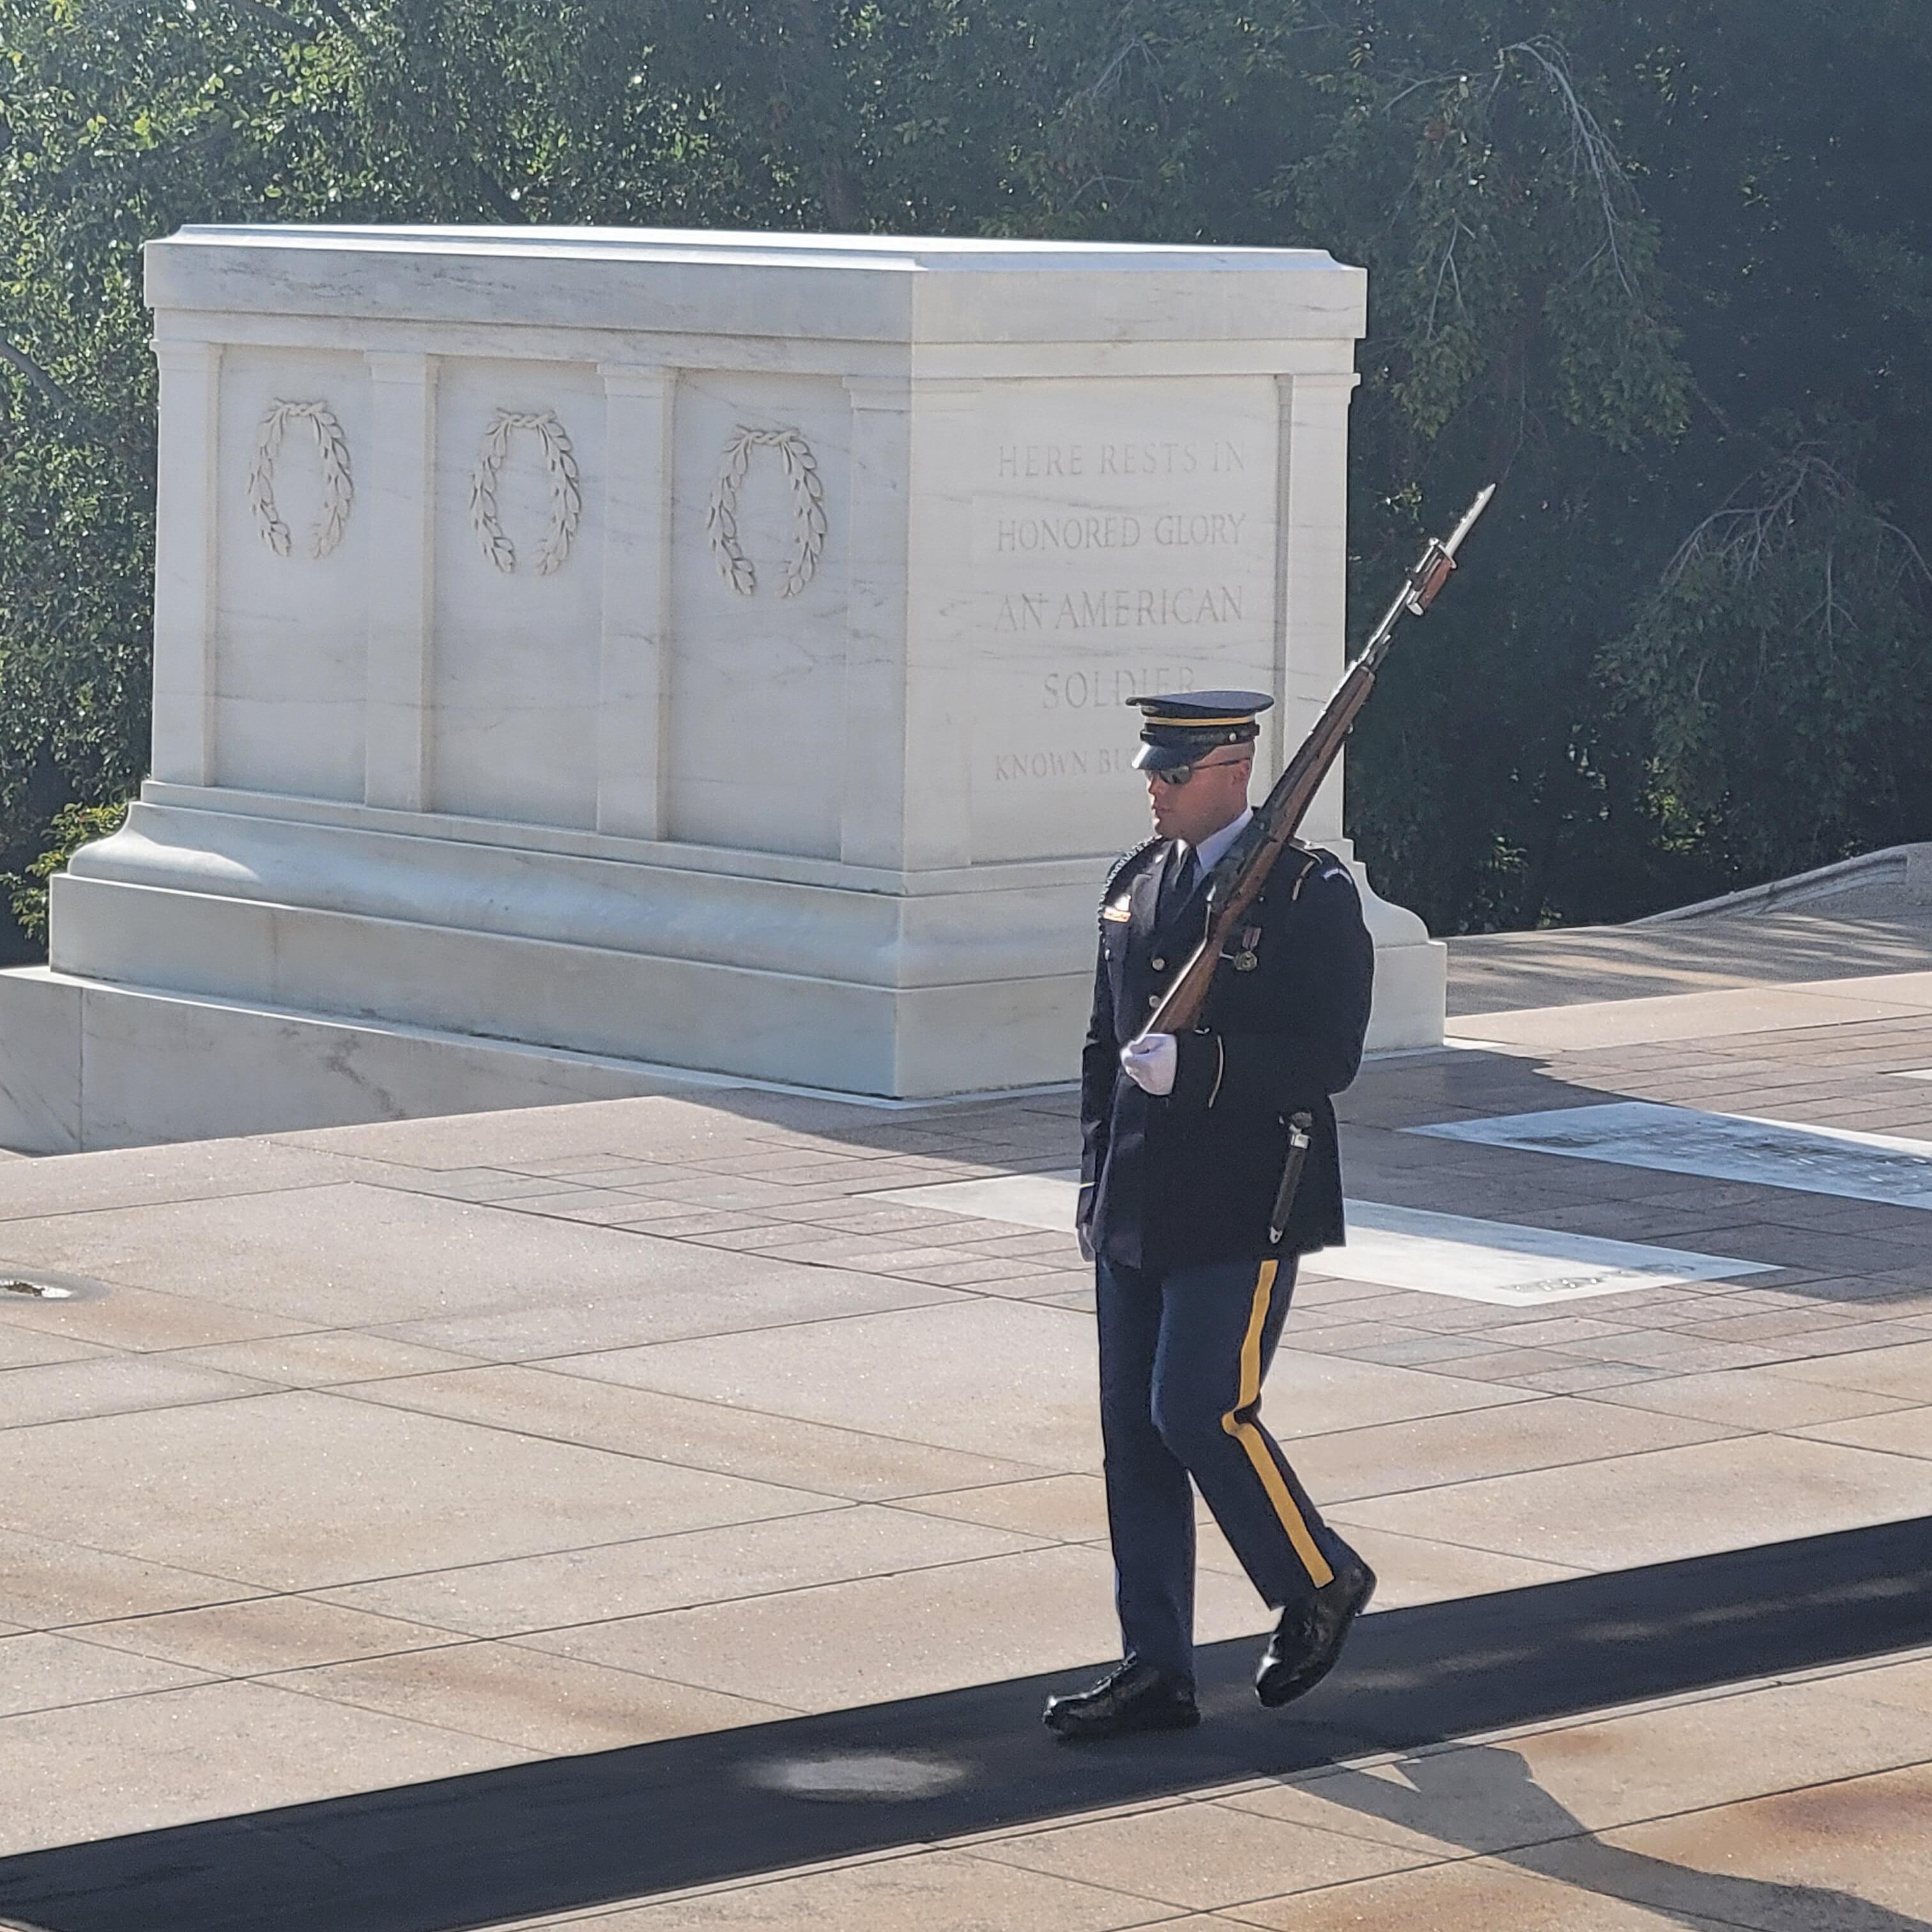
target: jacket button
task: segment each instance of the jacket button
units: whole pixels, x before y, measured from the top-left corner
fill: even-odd
[[[1163,958],[1156,957],[1150,962],[1153,970],[1163,970],[1166,962]]]
[[[1148,998],[1148,1005],[1150,1010],[1157,1009],[1160,1003],[1160,995],[1157,994],[1150,994]]]

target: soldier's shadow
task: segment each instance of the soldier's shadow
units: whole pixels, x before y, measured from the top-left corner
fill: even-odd
[[[1932,1923],[1831,1887],[1789,1883],[1705,1871],[1604,1843],[1536,1781],[1523,1757],[1498,1746],[1474,1746],[1397,1759],[1395,1779],[1343,1767],[1324,1776],[1312,1787],[1326,1800],[1591,1894],[1643,1907],[1700,1932],[1723,1924],[1773,1932],[1932,1932]]]

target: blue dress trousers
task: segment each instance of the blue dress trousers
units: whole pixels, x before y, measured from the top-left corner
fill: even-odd
[[[1124,1654],[1191,1681],[1196,1487],[1266,1603],[1283,1608],[1328,1582],[1349,1550],[1320,1515],[1260,1417],[1262,1385],[1288,1312],[1298,1255],[1342,1240],[1342,1195],[1332,1096],[1348,1085],[1359,1066],[1372,994],[1373,952],[1352,878],[1331,854],[1292,847],[1226,948],[1197,1030],[1180,1036],[1173,1093],[1150,1096],[1120,1071],[1119,1048],[1136,1036],[1204,933],[1208,901],[1200,884],[1177,891],[1185,849],[1155,840],[1117,866],[1103,897],[1093,1016],[1083,1059],[1081,1238],[1096,1260],[1104,1468]],[[1307,1116],[1311,1142],[1287,1224],[1275,1241],[1270,1229],[1297,1113]]]

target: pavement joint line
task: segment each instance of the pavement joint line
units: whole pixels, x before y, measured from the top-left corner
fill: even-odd
[[[108,1625],[152,1622],[178,1616],[198,1615],[207,1611],[249,1606],[267,1603],[308,1602],[328,1609],[345,1609],[348,1606],[330,1604],[310,1588],[285,1591],[266,1591],[256,1596],[175,1606],[47,1626],[44,1634],[64,1636],[114,1650],[123,1648],[86,1634]],[[385,1612],[356,1612],[380,1621],[404,1622],[447,1634],[454,1642],[474,1640],[473,1634],[458,1631],[422,1618],[394,1618]],[[152,1652],[140,1652],[130,1654],[152,1656]],[[429,1645],[425,1648],[444,1647]]]
[[[15,1717],[32,1716],[110,1703],[120,1703],[206,1688],[210,1684],[252,1682],[299,1674],[304,1671],[339,1668],[346,1664],[381,1661],[394,1658],[464,1648],[490,1640],[453,1634],[448,1643],[414,1646],[409,1650],[370,1653],[312,1665],[285,1666],[274,1670],[236,1672],[214,1670],[110,1642],[64,1630],[20,1634],[58,1635],[113,1654],[135,1657],[197,1673],[199,1681],[86,1696],[9,1709],[0,1718],[0,1725]],[[12,1640],[0,1638],[0,1646]]]
[[[944,1306],[947,1298],[958,1298],[967,1291],[921,1282],[908,1284],[929,1290],[937,1299],[889,1307],[837,1311],[736,1328],[707,1329],[693,1334],[574,1349],[553,1355],[481,1359],[478,1366],[504,1367],[534,1366],[594,1355],[618,1354],[680,1345],[687,1342],[728,1340],[746,1334],[775,1333]],[[499,1313],[516,1314],[528,1311],[522,1307],[479,1310],[450,1316],[407,1317],[360,1332],[406,1343],[411,1339],[394,1333],[398,1329],[434,1323],[481,1321]],[[822,1267],[824,1264],[788,1262],[782,1265]],[[864,1271],[845,1268],[835,1271],[850,1274]],[[872,1279],[903,1279],[874,1276]],[[424,1374],[445,1372],[425,1370]]]
[[[604,1386],[634,1389],[641,1393],[718,1409],[730,1414],[752,1416],[792,1426],[803,1426],[842,1433],[900,1448],[933,1449],[1004,1462],[1046,1476],[1066,1472],[1007,1456],[989,1456],[982,1452],[953,1450],[947,1445],[890,1436],[878,1431],[860,1429],[848,1423],[824,1423],[716,1397],[654,1390],[636,1384],[605,1382]],[[622,1349],[574,1352],[572,1355],[485,1364],[494,1367],[532,1367],[568,1377],[568,1372],[554,1367],[556,1362],[574,1359],[582,1354],[624,1352]],[[595,1382],[603,1381],[600,1377],[579,1376],[571,1378]],[[708,1466],[693,1465],[694,1468],[708,1469]],[[709,1336],[689,1339],[708,1340]]]
[[[244,1596],[217,1600],[203,1607],[252,1600],[258,1598],[300,1592],[283,1592],[239,1578],[202,1570],[196,1570],[155,1559],[132,1556],[126,1551],[82,1541],[70,1537],[52,1538],[38,1531],[19,1530],[10,1524],[0,1523],[0,1537],[14,1536],[64,1548],[82,1550],[118,1562],[148,1564],[184,1576],[199,1578],[214,1583],[230,1585],[248,1593]]]
[[[395,1191],[370,1177],[349,1176],[335,1179],[284,1182],[264,1186],[237,1185],[176,1197],[59,1207],[26,1214],[0,1214],[0,1244],[4,1242],[7,1228],[41,1220],[74,1219],[104,1215],[135,1214],[158,1208],[190,1206],[231,1199],[253,1198],[265,1195],[323,1192],[350,1186],[370,1187],[379,1191]],[[45,1156],[53,1160],[75,1156]]]
[[[237,1683],[262,1683],[267,1678],[294,1673],[257,1672],[232,1676],[208,1672],[201,1682],[166,1686],[141,1693],[123,1694],[111,1698],[79,1700],[77,1703],[40,1707],[32,1711],[10,1713],[10,1716],[44,1715],[51,1712],[100,1704],[134,1702],[140,1699],[171,1699],[206,1690],[212,1686]],[[416,1715],[387,1712],[382,1714],[398,1722],[439,1731],[448,1736],[505,1746],[535,1759],[542,1754],[531,1748],[517,1745],[514,1742]],[[350,1704],[348,1700],[276,1684],[264,1684],[268,1689],[287,1688],[290,1695],[298,1695],[353,1708],[368,1710],[373,1707]],[[456,1649],[480,1640],[472,1639],[460,1643],[431,1648]],[[4,1932],[5,1922],[0,1920],[0,1932]],[[338,1666],[316,1666],[317,1670]]]
[[[926,1576],[1042,1554],[1054,1550],[1084,1546],[1076,1544],[1039,1538],[1029,1547],[946,1559],[936,1563],[899,1563],[885,1569],[864,1570],[851,1575],[819,1578],[802,1583],[668,1605],[654,1610],[542,1627],[490,1640],[541,1649],[532,1639],[596,1628],[614,1624],[643,1624],[658,1618],[724,1608],[778,1598],[800,1597],[904,1576]],[[631,1674],[652,1677],[660,1673],[631,1670]],[[604,1667],[630,1670],[630,1666],[613,1664]],[[932,1519],[956,1524],[958,1519]],[[716,1690],[716,1685],[691,1687]],[[1004,1532],[1023,1536],[1026,1532]],[[890,1508],[889,1504],[867,1506]]]
[[[545,1754],[538,1748],[492,1732],[364,1702],[338,1694],[286,1682],[290,1678],[375,1660],[356,1658],[277,1672],[260,1672],[219,1681],[256,1683],[344,1708],[374,1712],[393,1720],[425,1726],[472,1741],[506,1746],[538,1759]],[[718,1692],[714,1687],[690,1684],[657,1673],[639,1672],[599,1660],[572,1658],[562,1653],[536,1652],[537,1654],[546,1656],[594,1672],[610,1671],[712,1696],[731,1697],[734,1694]],[[460,1644],[430,1647],[434,1649],[458,1649],[510,1643],[510,1640],[472,1637]],[[745,1699],[737,1701],[760,1703],[796,1718],[807,1714],[770,1700]],[[519,1646],[520,1648],[534,1649],[534,1646]],[[426,1654],[411,1652],[403,1655]]]
[[[639,1536],[533,1551],[418,1570],[404,1570],[313,1582],[294,1589],[254,1588],[250,1596],[181,1606],[170,1610],[134,1613],[158,1617],[194,1610],[267,1600],[306,1598],[329,1604],[335,1594],[374,1586],[558,1557],[578,1556],[700,1535],[715,1534],[772,1522],[786,1522],[805,1516],[828,1516],[854,1509],[890,1508],[890,1502],[838,1498],[836,1508],[823,1510],[803,1510]],[[738,1603],[748,1602],[894,1576],[921,1574],[1034,1553],[1044,1549],[1074,1546],[1072,1543],[1035,1537],[1033,1548],[945,1559],[938,1564],[902,1564],[886,1570],[872,1570],[775,1589],[665,1606],[658,1610],[539,1627],[500,1638],[480,1637],[475,1632],[455,1632],[465,1641],[507,1641]],[[45,1634],[65,1634],[88,1626],[77,1624],[50,1627]],[[124,1552],[102,1549],[94,1552],[136,1562]],[[448,1628],[413,1616],[395,1620],[425,1623],[429,1628]],[[126,1618],[94,1619],[98,1622],[122,1622]],[[1004,1532],[1017,1536],[1033,1536],[1028,1532]],[[388,1612],[368,1612],[370,1616],[391,1616]],[[361,1606],[334,1604],[334,1608],[357,1608]],[[210,1580],[241,1582],[238,1580],[215,1578]]]
[[[1077,1539],[1034,1538],[1034,1548],[947,1559],[938,1564],[902,1564],[886,1570],[871,1570],[768,1590],[664,1606],[659,1610],[537,1627],[497,1635],[462,1630],[414,1614],[403,1618],[386,1611],[371,1611],[334,1601],[335,1595],[368,1587],[561,1556],[571,1556],[673,1540],[681,1537],[714,1534],[768,1523],[794,1521],[797,1515],[830,1514],[833,1511],[806,1511],[618,1540],[613,1542],[574,1545],[560,1550],[538,1551],[423,1570],[393,1572],[338,1581],[319,1582],[290,1590],[258,1589],[247,1597],[214,1599],[206,1602],[47,1626],[43,1630],[22,1629],[16,1635],[48,1634],[72,1637],[74,1640],[92,1642],[98,1648],[119,1650],[124,1648],[84,1634],[103,1624],[146,1621],[273,1601],[305,1600],[386,1620],[406,1622],[449,1635],[452,1644],[416,1646],[384,1655],[415,1654],[419,1651],[453,1648],[478,1642],[521,1642],[528,1639],[695,1610],[707,1609],[897,1576],[916,1575],[1035,1553],[1042,1549],[1080,1546]],[[842,1501],[844,1509],[891,1507],[889,1504]],[[629,1674],[661,1678],[662,1673],[634,1670],[626,1666],[609,1664],[603,1667],[626,1670]],[[102,1550],[96,1553],[124,1557],[124,1552]],[[238,1673],[236,1679],[278,1672]],[[334,1660],[340,1663],[367,1660],[359,1658]],[[281,1667],[282,1671],[316,1666],[298,1666]],[[1032,1532],[1007,1532],[1015,1535],[1030,1536]],[[959,1520],[933,1518],[935,1521],[956,1522]],[[685,1688],[702,1689],[708,1687],[693,1684]],[[151,1652],[128,1653],[152,1656]],[[118,1701],[114,1699],[81,1701]],[[215,1582],[235,1580],[213,1578]],[[9,1640],[0,1636],[0,1644]]]
[[[921,1576],[1039,1554],[1053,1549],[1087,1546],[1075,1542],[1036,1538],[1031,1547],[942,1560],[936,1563],[899,1563],[892,1567],[720,1597],[706,1597],[646,1610],[535,1627],[500,1634],[458,1633],[466,1641],[500,1642],[539,1648],[531,1640],[618,1624],[643,1622],[655,1618],[797,1595],[901,1576]],[[377,1585],[410,1581],[559,1556],[576,1556],[748,1527],[748,1524],[734,1522],[554,1550],[532,1552],[469,1564],[310,1584],[299,1591],[272,1593],[280,1596],[308,1596],[331,1604],[337,1595]],[[626,1670],[633,1675],[652,1676],[661,1675],[614,1664],[604,1667]],[[886,1503],[848,1504],[847,1508],[890,1508]],[[757,1522],[790,1521],[790,1516],[752,1520]],[[361,1606],[334,1604],[335,1608],[358,1608]],[[389,1612],[369,1612],[372,1615],[389,1616]],[[958,1519],[934,1519],[956,1524]],[[1022,1537],[1029,1532],[1004,1532]],[[833,1513],[802,1512],[811,1516]]]
[[[349,1392],[350,1389],[366,1384],[352,1384],[346,1388],[295,1392],[339,1394],[344,1400],[359,1400],[368,1406],[394,1413],[399,1412],[532,1440],[548,1442],[596,1454],[616,1455],[632,1460],[736,1482],[754,1482],[764,1487],[785,1490],[802,1497],[818,1498],[841,1506],[854,1506],[855,1500],[836,1491],[812,1490],[796,1483],[782,1482],[770,1478],[737,1476],[704,1464],[682,1462],[670,1457],[602,1443],[586,1442],[581,1438],[468,1415],[452,1415],[441,1409],[412,1407],[406,1404],[382,1402]],[[826,1514],[822,1510],[802,1510],[780,1516],[742,1520],[745,1521],[785,1520],[790,1516]],[[595,1378],[575,1378],[607,1388],[626,1388],[633,1385],[598,1382]],[[713,1526],[721,1528],[742,1526],[740,1522]],[[520,1363],[500,1366],[522,1367],[532,1365]],[[622,1539],[622,1540],[649,1540],[652,1538]],[[416,1377],[402,1377],[395,1379],[410,1380]]]
[[[586,1924],[635,1910],[640,1903],[655,1906],[752,1892],[779,1883],[919,1859],[942,1852],[963,1856],[968,1845],[981,1842],[977,1838],[956,1841],[951,1839],[891,1847],[816,1861],[777,1871],[730,1879],[650,1894],[647,1899],[616,1901],[582,1912],[538,1922],[542,1926]],[[1112,1932],[1139,1932],[1139,1928],[1173,1922],[1177,1915],[1163,1911],[1158,1918],[1112,1928]],[[1136,1810],[1156,1808],[1120,1808],[1119,1815],[1130,1815]],[[1132,1894],[1137,1903],[1153,1903]],[[511,1932],[523,1932],[520,1926],[511,1928]]]
[[[76,1424],[98,1421],[119,1415],[147,1414],[254,1401],[297,1391],[282,1384],[266,1382],[254,1389],[226,1391],[194,1398],[132,1402],[125,1406],[80,1414],[31,1418],[19,1422],[0,1422],[0,1434],[65,1426]],[[65,1362],[25,1365],[23,1370],[34,1367],[57,1368],[70,1366]]]
[[[995,1298],[1015,1298],[998,1296],[991,1284],[934,1283],[918,1275],[864,1268],[852,1260],[840,1263],[794,1256],[773,1257],[788,1266],[816,1268],[841,1274],[868,1274],[875,1279],[899,1280],[920,1287],[940,1288],[952,1294],[994,1294]],[[596,1225],[616,1234],[639,1235],[697,1247],[710,1245],[704,1238],[620,1222],[586,1224],[569,1215],[550,1211],[515,1208],[512,1203],[465,1202],[465,1205],[502,1208],[521,1214],[527,1219],[548,1220],[568,1226]],[[762,1328],[802,1324],[764,1324]],[[731,1211],[698,1210],[693,1211]]]
[[[1440,1544],[1446,1547],[1462,1550],[1472,1554],[1522,1562],[1521,1551],[1492,1546],[1486,1544],[1437,1534],[1423,1539]],[[1354,1502],[1372,1500],[1369,1498],[1353,1498],[1328,1508],[1324,1512],[1327,1519],[1345,1528],[1365,1527],[1350,1522],[1349,1515]],[[1616,1574],[1611,1570],[1591,1566],[1563,1566],[1577,1570],[1581,1574],[1598,1576]],[[1506,1592],[1483,1592],[1484,1595],[1509,1594]],[[1366,1527],[1373,1533],[1376,1526],[1370,1526]],[[1498,1480],[1492,1478],[1472,1480]],[[1412,1534],[1414,1532],[1396,1532]],[[1380,1534],[1390,1534],[1383,1530]]]
[[[500,1636],[452,1630],[446,1627],[425,1624],[422,1627],[436,1630],[449,1639],[448,1642],[416,1646],[404,1650],[362,1654],[307,1665],[282,1666],[268,1670],[236,1672],[204,1672],[204,1682],[136,1692],[117,1694],[108,1698],[76,1700],[79,1703],[123,1702],[137,1697],[167,1694],[168,1690],[204,1688],[207,1683],[255,1682],[272,1679],[278,1680],[310,1672],[398,1658],[429,1655],[440,1652],[499,1645],[536,1651],[537,1654],[596,1670],[607,1670],[706,1695],[733,1697],[736,1694],[718,1691],[716,1687],[602,1660],[574,1658],[565,1652],[545,1651],[521,1639],[551,1634],[548,1630]],[[73,1641],[88,1642],[95,1648],[172,1664],[176,1660],[154,1658],[152,1652],[128,1651],[99,1639],[74,1634],[78,1627],[64,1627],[40,1634],[73,1636]],[[461,1726],[442,1725],[437,1727],[492,1742],[515,1742],[496,1738],[492,1733],[466,1731]],[[304,1691],[302,1694],[314,1696],[322,1700],[341,1703],[350,1708],[370,1709],[379,1707],[356,1704],[346,1698],[326,1698],[322,1693]],[[763,1698],[739,1700],[758,1702],[802,1717],[809,1714]],[[8,1716],[34,1714],[41,1710],[75,1708],[74,1705],[35,1707],[35,1711],[8,1713]],[[306,1592],[281,1593],[277,1600],[308,1597]],[[347,1608],[328,1604],[326,1598],[308,1598],[326,1607]],[[580,1625],[556,1626],[559,1630],[591,1627]],[[181,1669],[203,1670],[203,1666],[180,1665]],[[380,1617],[386,1613],[358,1612]],[[177,1612],[155,1612],[152,1615],[180,1614]],[[22,1636],[38,1634],[29,1631],[20,1633]],[[195,1609],[221,1606],[196,1606]],[[706,1607],[698,1604],[684,1607]],[[412,1719],[409,1721],[434,1721]]]
[[[1622,1820],[1612,1825],[1562,1832],[1478,1848],[1465,1846],[1432,1857],[1421,1857],[1400,1872],[1412,1873],[1480,1860],[1512,1862],[1511,1855],[1550,1846],[1598,1840],[1609,1833],[1628,1832],[1784,1797],[1832,1790],[1898,1771],[1921,1768],[1932,1759],[1915,1760],[1756,1793],[1747,1798],[1725,1799]],[[1234,1914],[1247,1907],[1281,1899],[1310,1898],[1378,1882],[1398,1874],[1384,1872],[1327,1881],[1202,1910],[1207,1916]],[[1394,1850],[1392,1840],[1348,1832],[1340,1826],[1302,1822],[1298,1828]],[[1529,1868],[1527,1874],[1564,1890],[1589,1890],[1559,1876]],[[1736,1932],[1764,1932],[1761,1922],[1709,1918],[1700,1914],[1700,1921],[1736,1928]],[[926,1850],[953,1849],[941,1843]],[[788,1873],[764,1882],[783,1882]]]
[[[1290,1892],[1269,1892],[1208,1906],[1190,1906],[1184,1900],[1148,1891],[1136,1891],[1119,1885],[1105,1885],[1091,1878],[1072,1879],[1064,1873],[1050,1873],[1047,1876],[1127,1898],[1137,1904],[1165,1908],[1157,1917],[1142,1918],[1118,1932],[1135,1932],[1198,1914],[1212,1924],[1217,1918],[1226,1922],[1243,1910],[1285,1898],[1312,1898],[1356,1881],[1334,1881],[1298,1887]],[[964,1857],[1011,1870],[1034,1871],[1036,1868],[991,1856],[992,1848],[1013,1840],[988,1840],[968,1848],[943,1840],[913,1856],[944,1854]],[[1417,1857],[1409,1871],[1459,1863],[1477,1854],[1465,1852]],[[1346,1838],[1347,1835],[1319,1826],[1304,1825],[1299,1828],[1328,1838]],[[778,1874],[760,1882],[766,1884],[786,1882],[790,1874]],[[1054,1829],[1077,1828],[1084,1820],[1075,1820]]]

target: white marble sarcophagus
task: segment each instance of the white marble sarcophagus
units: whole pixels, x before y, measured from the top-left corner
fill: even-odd
[[[1070,1076],[1090,991],[1095,898],[1108,859],[1144,833],[1132,693],[1228,685],[1274,691],[1264,771],[1291,749],[1342,669],[1347,416],[1366,278],[1322,253],[622,231],[195,227],[148,246],[146,278],[162,376],[153,773],[124,831],[82,851],[54,889],[50,970],[0,976],[0,1144],[97,1144],[639,1089],[666,1066],[896,1097],[1007,1088]],[[1442,957],[1410,915],[1372,902],[1381,955],[1376,1044],[1440,1040]],[[1339,774],[1307,831],[1340,838]]]

